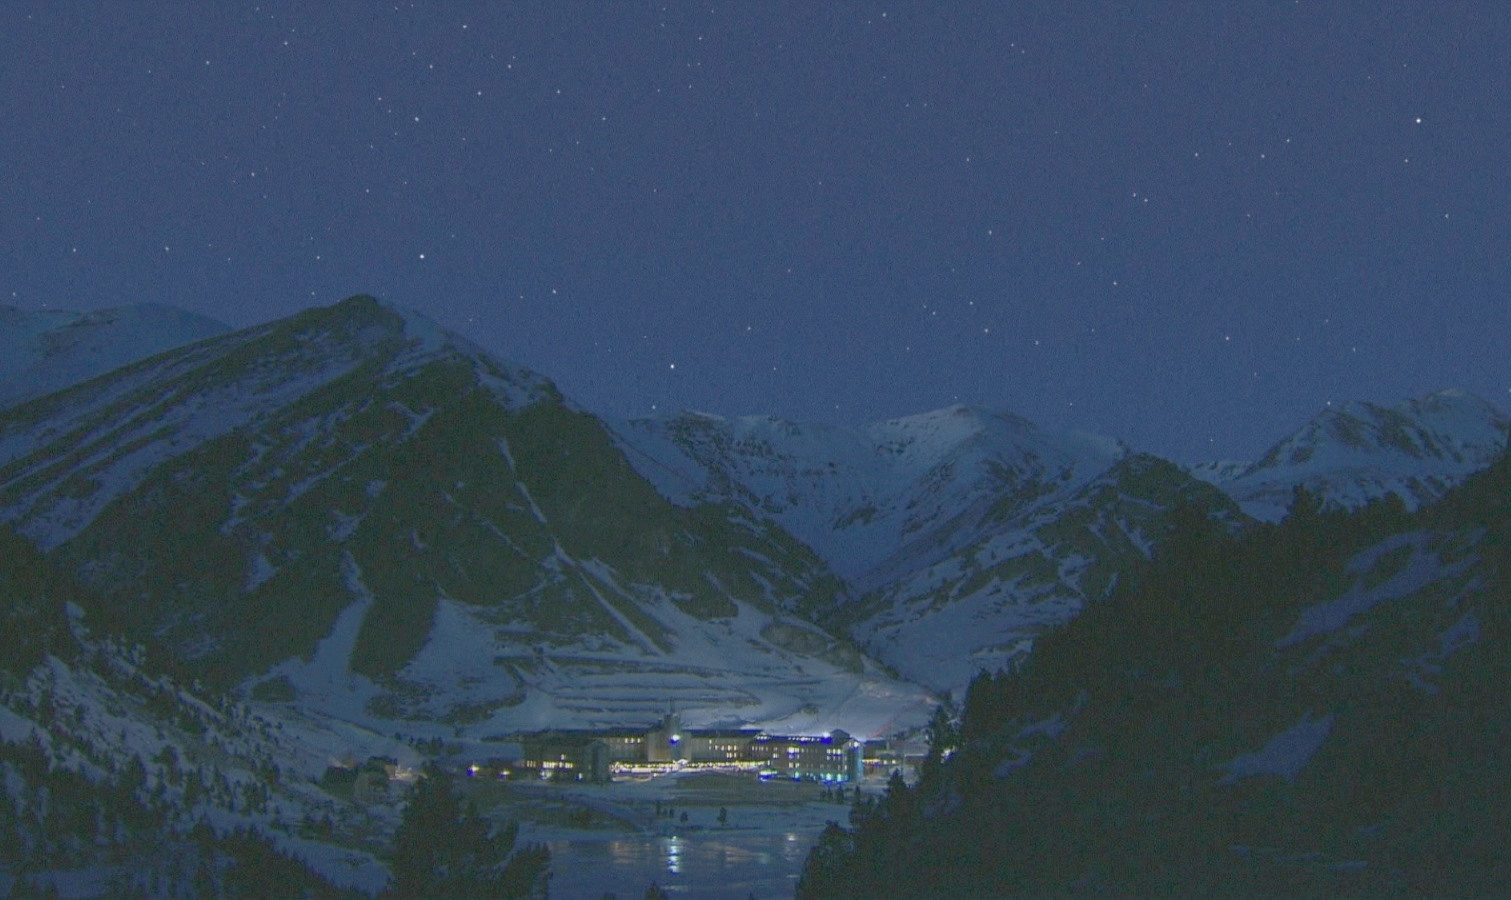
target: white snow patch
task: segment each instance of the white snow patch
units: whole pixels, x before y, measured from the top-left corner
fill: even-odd
[[[1335,717],[1330,714],[1317,720],[1306,715],[1295,725],[1271,738],[1263,747],[1253,753],[1241,755],[1220,767],[1229,771],[1218,783],[1224,785],[1233,783],[1242,778],[1263,775],[1275,775],[1292,782],[1330,735]]]
[[[272,830],[263,833],[272,839],[279,849],[302,860],[339,888],[354,889],[374,896],[388,885],[390,874],[388,867],[376,859],[372,854],[347,847],[321,843]]]
[[[335,521],[333,525],[328,527],[328,533],[334,541],[343,542],[349,539],[355,532],[365,517],[365,514],[348,514],[334,508],[330,514]]]
[[[260,551],[253,558],[244,588],[244,592],[250,593],[274,576],[277,572],[277,568],[269,561],[264,553]]]
[[[1033,753],[1027,748],[1010,748],[1013,755],[1003,759],[995,766],[992,773],[993,777],[1000,779],[1008,777],[1013,772],[1029,764],[1033,757]]]
[[[1437,581],[1456,576],[1468,567],[1470,560],[1460,560],[1445,567],[1437,555],[1424,551],[1430,536],[1419,531],[1395,536],[1364,552],[1351,561],[1349,571],[1355,575],[1357,581],[1346,593],[1332,600],[1310,607],[1302,612],[1290,634],[1276,642],[1277,649],[1287,647],[1317,635],[1332,633],[1346,625],[1353,617],[1365,612],[1383,602],[1399,599],[1417,593]],[[1366,590],[1361,580],[1385,554],[1408,546],[1414,548],[1414,553],[1406,566],[1378,585]]]
[[[504,457],[511,471],[517,472],[517,466],[514,458],[507,438],[500,436],[497,442],[498,447],[501,453]]]
[[[343,570],[347,586],[356,599],[338,615],[330,633],[318,642],[310,661],[288,659],[269,670],[269,677],[285,676],[298,692],[301,705],[350,721],[360,720],[363,703],[377,694],[377,688],[367,679],[350,671],[349,662],[362,623],[373,602],[373,597],[361,580],[360,568],[350,554],[343,554]]]
[[[1479,641],[1481,634],[1480,620],[1474,612],[1468,612],[1438,636],[1438,647],[1415,657],[1401,659],[1400,664],[1406,669],[1405,677],[1412,686],[1425,694],[1434,695],[1440,691],[1440,686],[1428,679],[1441,675],[1444,661],[1456,652]]]
[[[469,678],[475,679],[480,671],[491,669],[497,673],[490,681],[504,681],[508,683],[507,695],[513,686],[513,680],[492,665],[491,661],[499,649],[491,627],[472,614],[468,607],[453,598],[442,596],[438,599],[429,641],[399,673],[406,680],[440,686],[457,700]],[[485,668],[478,665],[480,661],[487,664]]]
[[[541,525],[549,525],[545,516],[533,499],[526,486],[523,482],[516,482],[516,487],[527,502],[532,514]]]

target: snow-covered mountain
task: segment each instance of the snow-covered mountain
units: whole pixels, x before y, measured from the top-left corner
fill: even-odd
[[[881,673],[852,644],[795,614],[798,607],[846,590],[810,551],[775,525],[732,506],[674,507],[633,471],[598,420],[567,402],[544,377],[502,363],[417,315],[356,298],[152,357],[59,394],[0,412],[0,516],[103,598],[90,615],[167,652],[205,682],[294,699],[290,711],[367,724],[400,718],[440,732],[485,735],[550,725],[645,723],[674,703],[689,723],[727,721],[798,730],[842,728],[863,735],[927,716],[929,695]]]
[[[969,531],[989,515],[1017,514],[1052,503],[1104,472],[1129,451],[1117,441],[1078,433],[1048,431],[1018,417],[965,406],[953,407],[852,429],[755,416],[731,420],[695,413],[623,422],[620,428],[631,463],[669,498],[681,504],[735,503],[777,523],[814,549],[835,571],[863,588],[934,561],[968,538]]]
[[[29,875],[48,872],[63,896],[146,896],[179,893],[204,896],[226,891],[273,855],[306,861],[324,874],[314,877],[297,861],[280,871],[280,890],[295,893],[337,885],[374,893],[388,878],[378,854],[350,840],[352,833],[397,818],[391,810],[376,809],[356,823],[348,805],[315,785],[330,760],[350,753],[391,756],[413,766],[420,755],[406,742],[336,721],[295,729],[235,698],[192,687],[143,665],[143,648],[86,627],[82,605],[90,602],[76,583],[10,530],[0,526],[0,745],[0,870],[14,896],[47,894]],[[309,826],[320,820],[337,823],[340,836]]]
[[[871,678],[862,648],[904,677],[937,690],[960,688],[977,670],[1011,666],[1041,633],[1112,590],[1121,574],[1147,561],[1179,503],[1237,522],[1247,515],[1279,519],[1299,484],[1342,506],[1397,491],[1412,507],[1487,464],[1505,443],[1507,418],[1481,400],[1451,390],[1389,409],[1359,403],[1325,412],[1254,464],[1181,469],[1103,437],[1041,428],[1012,415],[959,406],[857,428],[695,414],[604,423],[563,400],[543,377],[508,366],[416,315],[356,300],[135,361],[107,376],[9,410],[0,420],[0,518],[71,565],[183,654],[233,679],[274,678],[327,707],[511,723],[642,719],[671,700],[749,721],[776,722],[798,709],[828,708],[816,688],[756,697],[743,687],[751,670],[834,674],[802,656],[817,654],[857,678]],[[287,595],[291,583],[312,595],[312,614],[271,644],[220,627],[243,607]],[[63,332],[145,334],[145,321],[192,321],[161,309],[101,316],[95,325],[29,325],[30,347]],[[426,651],[481,635],[469,657],[489,658],[484,670],[429,659]],[[637,692],[625,690],[618,663],[679,660]],[[395,678],[405,666],[417,686],[396,690],[344,679],[348,669],[367,678]],[[216,564],[187,571],[169,546],[191,546]]]
[[[121,350],[123,365],[102,374],[74,364],[61,334],[106,334],[107,325],[29,324],[0,332],[0,366],[26,373],[27,401],[0,405],[0,768],[17,815],[0,808],[0,846],[79,854],[96,831],[174,846],[204,818],[230,855],[229,828],[248,826],[348,885],[375,890],[386,874],[368,836],[393,830],[392,816],[317,825],[352,810],[309,783],[333,755],[383,755],[414,763],[441,740],[477,747],[519,728],[648,724],[673,704],[688,725],[759,725],[777,731],[885,734],[926,721],[939,693],[1028,659],[1025,682],[1051,686],[1028,698],[997,678],[1004,725],[964,741],[961,758],[987,767],[966,801],[994,797],[1020,767],[1038,765],[1027,784],[1106,795],[1165,784],[1171,809],[1191,786],[1215,810],[1268,775],[1322,789],[1350,773],[1379,771],[1404,738],[1471,733],[1487,717],[1504,672],[1488,648],[1507,626],[1490,602],[1505,585],[1505,465],[1472,475],[1504,456],[1508,418],[1482,400],[1451,390],[1389,408],[1357,403],[1323,413],[1256,462],[1183,468],[1102,437],[1043,429],[1014,416],[961,406],[857,428],[693,414],[605,423],[562,397],[548,379],[498,360],[419,315],[360,297],[267,325],[158,349]],[[1342,508],[1395,492],[1412,508],[1452,495],[1415,517],[1381,506],[1348,520],[1302,515],[1275,529],[1252,520],[1281,518],[1297,485]],[[1385,807],[1349,825],[1367,838],[1415,813]],[[75,817],[83,844],[49,838],[57,815]],[[147,869],[175,873],[200,862],[164,850]],[[39,395],[33,375],[50,358],[63,390]],[[1040,653],[1075,677],[1032,677]],[[1349,839],[1324,846],[1327,860],[1353,865]],[[1496,772],[1493,741],[1460,741]],[[173,321],[173,314],[136,312],[113,322]],[[943,792],[941,822],[963,801]],[[1407,729],[1401,708],[1432,727]]]
[[[1039,635],[1070,620],[1087,605],[1108,596],[1122,579],[1141,569],[1172,526],[1172,516],[1181,505],[1200,510],[1203,515],[1235,525],[1244,517],[1226,496],[1162,459],[1134,453],[1074,490],[1022,510],[1005,509],[981,522],[957,549],[926,566],[909,571],[868,592],[840,615],[860,644],[904,676],[940,691],[960,691],[979,672],[1013,668],[1027,655]]]
[[[1506,689],[1511,667],[1504,649],[1511,636],[1511,457],[1503,457],[1415,514],[1385,504],[1348,514],[1291,516],[1277,526],[1225,531],[1188,517],[1141,579],[1042,640],[1021,671],[972,683],[955,736],[943,729],[951,754],[923,770],[916,788],[901,787],[826,833],[805,866],[798,897],[1032,897],[1086,895],[1121,897],[1511,897],[1511,849],[1501,837],[1510,827]]]
[[[1170,464],[1137,454],[1113,439],[1040,428],[1016,416],[959,406],[853,429],[755,417],[731,420],[693,413],[619,423],[629,461],[668,497],[684,505],[711,502],[739,504],[754,517],[767,517],[808,544],[862,596],[841,608],[808,607],[815,618],[848,632],[900,674],[940,690],[962,689],[978,669],[1000,669],[1028,650],[1035,635],[1070,618],[1086,602],[1112,589],[1119,569],[1146,558],[1174,502],[1199,498],[1214,512],[1229,505],[1223,497]]]
[[[740,505],[754,518],[772,520],[808,545],[848,582],[857,598],[838,609],[809,604],[809,614],[838,631],[846,631],[900,674],[942,691],[961,688],[977,671],[1009,666],[1031,649],[1034,638],[1113,589],[1120,574],[1147,561],[1178,504],[1194,505],[1236,526],[1248,517],[1273,522],[1283,517],[1298,486],[1307,487],[1327,506],[1351,508],[1392,493],[1413,510],[1487,465],[1506,447],[1508,419],[1491,404],[1452,389],[1386,408],[1360,402],[1324,412],[1253,464],[1227,463],[1183,468],[1131,450],[1111,438],[1042,429],[1011,415],[960,406],[854,429],[752,416],[731,420],[695,413],[617,423],[616,430],[629,461],[667,497],[682,506],[713,502]]]
[[[0,408],[59,390],[155,354],[230,331],[230,325],[165,305],[149,303],[84,312],[57,310],[27,310],[0,305]]]
[[[1388,407],[1358,401],[1325,410],[1268,451],[1259,462],[1246,466],[1209,466],[1193,468],[1193,474],[1216,485],[1235,499],[1249,516],[1274,522],[1283,517],[1298,486],[1307,488],[1326,505],[1353,508],[1391,493],[1401,497],[1409,510],[1436,499],[1471,474],[1488,466],[1506,447],[1511,419],[1486,401],[1460,390],[1445,390]]]

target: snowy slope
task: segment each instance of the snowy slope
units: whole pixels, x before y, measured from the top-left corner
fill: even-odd
[[[1222,495],[1166,462],[1131,452],[1117,440],[1040,428],[1013,415],[958,406],[850,430],[757,417],[729,420],[694,413],[619,423],[618,432],[629,461],[667,496],[684,505],[712,501],[739,504],[753,517],[768,517],[809,546],[862,595],[838,607],[810,606],[811,614],[835,630],[843,630],[901,675],[939,691],[961,690],[977,670],[1007,666],[1030,649],[1035,636],[1070,619],[1085,604],[1112,589],[1121,570],[1144,562],[1165,527],[1164,518],[1177,501],[1196,502],[1234,519],[1240,515]]]
[[[99,380],[83,384],[0,417],[0,482],[5,490],[0,520],[15,522],[21,532],[46,550],[74,536],[108,505],[137,486],[154,467],[245,426],[354,372],[396,337],[378,324],[340,324],[325,331],[317,326],[293,331],[286,320],[241,331],[132,363]],[[402,312],[410,332],[389,365],[394,375],[421,366],[452,346],[476,349],[457,338],[454,344],[439,343],[437,326],[417,314]],[[511,400],[526,398],[546,382],[542,378],[522,375]]]
[[[143,360],[94,381],[0,412],[0,521],[8,522],[101,595],[101,613],[138,640],[154,642],[209,682],[284,698],[288,716],[379,731],[401,719],[412,734],[485,735],[550,724],[645,725],[674,701],[686,720],[873,732],[924,721],[929,693],[883,674],[849,642],[805,621],[797,610],[807,601],[831,603],[844,589],[815,556],[778,527],[735,506],[674,507],[633,472],[600,422],[568,402],[539,375],[506,365],[414,313],[357,298]]]
[[[1283,517],[1297,486],[1304,486],[1327,504],[1352,508],[1392,493],[1401,497],[1409,510],[1435,499],[1469,475],[1486,467],[1505,449],[1511,420],[1486,401],[1460,390],[1445,390],[1388,407],[1358,402],[1323,411],[1295,433],[1278,443],[1258,462],[1247,467],[1211,466],[1193,468],[1193,474],[1215,484],[1235,499],[1249,515],[1272,522]]]
[[[842,612],[855,639],[900,674],[940,691],[960,692],[977,672],[1012,668],[1031,650],[1036,636],[1068,621],[1087,604],[1108,596],[1122,579],[1143,566],[1168,531],[1172,510],[1182,504],[1205,510],[1212,518],[1237,524],[1243,517],[1232,502],[1211,486],[1198,482],[1172,463],[1136,453],[1068,495],[1018,513],[989,518],[973,531],[972,540],[946,557],[881,584]]]
[[[228,698],[205,695],[142,668],[143,650],[89,634],[76,619],[78,647],[66,660],[52,655],[28,674],[4,672],[6,687],[0,696],[0,794],[16,810],[6,816],[7,852],[32,851],[30,865],[13,868],[17,856],[6,858],[12,873],[51,870],[56,883],[77,885],[63,896],[122,896],[133,882],[144,891],[156,876],[187,887],[187,876],[168,874],[194,871],[197,841],[188,836],[201,823],[223,838],[237,829],[254,829],[337,885],[374,893],[388,881],[387,866],[373,850],[354,847],[353,832],[371,829],[374,819],[396,822],[396,811],[378,808],[358,822],[349,805],[318,789],[313,782],[333,758],[348,754],[393,756],[410,763],[417,758],[410,745],[373,731],[285,728],[281,721]],[[338,823],[322,842],[299,824],[322,818]],[[64,820],[58,814],[81,801],[85,814]],[[40,765],[16,764],[35,752]],[[103,801],[105,815],[94,815]]]
[[[161,304],[141,304],[84,312],[56,310],[27,310],[0,305],[0,408],[62,389],[163,351],[228,332],[230,327],[221,322]]]
[[[1068,624],[1013,676],[975,682],[963,714],[959,746],[934,777],[847,836],[835,833],[804,873],[818,896],[1370,896],[1511,896],[1507,847],[1506,705],[1508,620],[1505,601],[1511,570],[1511,460],[1503,458],[1414,515],[1308,516],[1222,538],[1199,525],[1168,544],[1170,555],[1150,568],[1142,585]]]
[[[836,572],[862,587],[891,576],[895,570],[926,565],[960,543],[991,507],[1009,503],[1019,510],[1044,505],[1079,488],[1128,453],[1117,441],[1078,433],[1049,431],[1015,416],[964,406],[953,407],[851,429],[758,416],[729,420],[696,413],[619,423],[618,430],[631,463],[666,496],[679,503],[734,502],[773,520],[814,549]]]

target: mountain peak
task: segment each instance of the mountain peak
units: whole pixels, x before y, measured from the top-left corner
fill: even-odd
[[[733,420],[686,412],[671,417],[623,422],[620,438],[630,462],[665,495],[685,504],[731,502],[748,506],[757,515],[772,518],[818,553],[836,572],[857,582],[902,552],[911,567],[943,553],[1007,495],[1026,509],[1085,484],[1127,455],[1127,448],[1115,440],[1044,428],[1012,414],[961,404],[853,428],[752,415]]]
[[[1300,465],[1322,456],[1334,462],[1353,456],[1399,455],[1417,459],[1445,458],[1459,464],[1470,457],[1477,466],[1486,462],[1481,457],[1486,444],[1503,447],[1511,422],[1501,411],[1475,395],[1460,389],[1447,389],[1385,407],[1360,400],[1323,410],[1294,434],[1273,447],[1250,472]]]
[[[1324,409],[1294,433],[1276,444],[1256,463],[1225,478],[1207,477],[1237,499],[1248,514],[1271,521],[1283,516],[1295,487],[1303,485],[1334,505],[1355,506],[1390,493],[1400,495],[1410,508],[1437,498],[1444,490],[1493,461],[1506,448],[1511,419],[1484,399],[1462,389],[1448,389],[1405,400],[1389,407],[1359,400]]]
[[[374,296],[367,294],[355,294],[346,298],[334,305],[335,308],[355,311],[360,310],[373,310],[385,305]]]
[[[1398,409],[1403,409],[1420,418],[1446,418],[1450,416],[1472,421],[1485,421],[1498,422],[1502,430],[1511,426],[1511,420],[1490,402],[1468,391],[1457,388],[1450,388],[1431,393],[1421,397],[1409,399],[1398,405]]]

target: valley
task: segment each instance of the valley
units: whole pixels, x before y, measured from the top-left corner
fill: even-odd
[[[1504,578],[1503,464],[1510,422],[1488,402],[1451,389],[1389,407],[1358,403],[1325,410],[1255,462],[1183,466],[1100,436],[1043,429],[1011,414],[960,406],[855,428],[690,413],[616,421],[580,408],[545,377],[494,358],[415,313],[361,296],[239,332],[183,321],[179,346],[138,342],[138,356],[101,371],[74,368],[56,340],[47,369],[16,367],[0,400],[0,732],[5,750],[4,884],[56,885],[68,895],[226,893],[252,872],[274,871],[313,890],[378,894],[393,875],[393,842],[420,774],[505,755],[499,748],[543,731],[605,736],[647,727],[674,708],[688,734],[766,734],[798,741],[843,731],[861,743],[903,738],[935,752],[901,766],[913,788],[872,780],[865,805],[822,799],[819,785],[761,784],[690,772],[644,781],[624,771],[608,786],[456,782],[495,824],[519,822],[521,840],[551,847],[561,888],[582,868],[620,867],[633,897],[676,856],[703,854],[727,882],[788,896],[812,840],[833,851],[805,882],[806,896],[845,896],[845,853],[890,853],[907,833],[925,850],[895,859],[933,871],[957,829],[999,832],[1008,856],[1033,827],[988,798],[1003,796],[1070,831],[1091,827],[1063,804],[1087,791],[1119,798],[1111,819],[1160,841],[1184,840],[1207,809],[1242,818],[1248,798],[1279,816],[1337,817],[1315,773],[1365,758],[1380,734],[1402,737],[1386,709],[1454,735],[1483,713]],[[1129,859],[1085,857],[1081,870],[1032,870],[1024,882],[961,881],[961,889],[1056,890],[1083,877],[1115,885]],[[1233,845],[1379,865],[1381,855],[1244,825]],[[1379,800],[1361,829],[1436,812]],[[645,816],[647,801],[689,810],[685,830]],[[1488,765],[1496,744],[1457,737],[1444,744]],[[89,328],[130,327],[173,317],[125,311]],[[876,810],[890,808],[900,831],[877,830]],[[1440,750],[1413,744],[1448,779]],[[1413,881],[1360,881],[1390,891]]]

